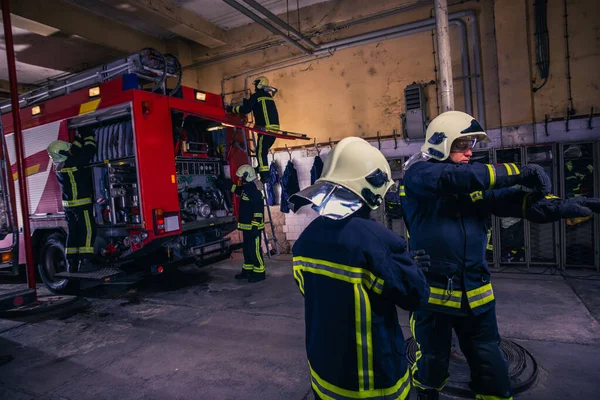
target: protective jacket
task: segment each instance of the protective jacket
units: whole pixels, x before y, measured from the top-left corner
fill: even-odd
[[[96,153],[96,143],[93,134],[89,134],[85,133],[83,137],[78,135],[73,143],[71,147],[71,155],[68,156],[61,168],[56,170],[56,176],[61,188],[62,196],[62,205],[66,208],[75,207],[92,204],[93,187],[92,184],[92,173],[90,168],[85,168]]]
[[[404,240],[377,222],[357,215],[340,220],[318,217],[303,232],[293,247],[294,278],[305,299],[306,345],[313,389],[321,398],[348,399],[406,399],[410,390],[410,381],[405,354],[404,338],[398,321],[396,305],[408,310],[415,310],[426,304],[429,292],[423,273],[413,262]]]
[[[323,170],[324,164],[320,156],[316,155],[314,159],[313,165],[310,172],[311,176],[311,186],[315,183],[317,179],[319,179],[321,175]]]
[[[293,163],[290,159],[287,164],[282,177],[281,182],[281,194],[280,211],[287,213],[291,210],[288,205],[288,200],[290,196],[300,191],[297,173]]]
[[[456,164],[445,162],[429,161],[416,163],[405,173],[404,182],[406,196],[402,199],[402,207],[404,211],[412,249],[424,249],[431,257],[431,269],[425,274],[432,290],[426,309],[457,315],[467,315],[470,309],[476,316],[494,307],[495,299],[490,278],[490,273],[485,257],[490,213],[502,217],[523,217],[527,193],[518,189],[508,188],[495,189],[495,185],[504,177],[521,173],[515,164]]]
[[[273,98],[270,93],[262,89],[257,89],[255,93],[251,95],[249,99],[243,99],[243,105],[233,107],[232,111],[235,113],[247,114],[252,111],[254,116],[255,124],[265,127],[268,130],[278,130],[280,129],[278,112]]]
[[[275,194],[274,191],[274,187],[280,180],[279,173],[277,169],[277,164],[273,161],[270,166],[269,173],[269,179],[265,185],[267,197],[267,202],[270,207],[276,204]]]
[[[231,192],[241,197],[238,223],[237,230],[247,231],[255,229],[261,230],[264,229],[264,199],[262,193],[259,191],[254,182],[248,182],[240,186],[233,184]]]
[[[392,190],[394,187],[387,192],[385,196],[385,202],[386,212],[390,217],[395,218],[402,218],[403,216],[402,201],[405,196],[405,191],[402,179],[400,180],[396,190]]]

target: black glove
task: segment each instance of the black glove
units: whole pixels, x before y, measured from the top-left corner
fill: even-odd
[[[563,218],[585,217],[589,216],[593,213],[600,213],[600,198],[594,198],[576,197],[565,200],[550,196],[541,197],[539,196],[529,195],[527,201],[528,206],[525,210],[525,218],[533,222],[540,223],[553,222]]]
[[[226,112],[228,113],[232,113],[233,111],[233,107],[230,105],[229,104],[226,108]]]
[[[535,164],[527,164],[521,168],[521,173],[519,177],[520,184],[527,187],[535,190],[545,194],[551,193],[552,189],[552,183],[550,177],[546,173],[544,169],[540,166]]]
[[[431,266],[430,257],[425,251],[426,250],[414,250],[416,251],[411,251],[410,254],[411,258],[413,258],[418,268],[419,268],[424,272],[428,272],[429,267]]]

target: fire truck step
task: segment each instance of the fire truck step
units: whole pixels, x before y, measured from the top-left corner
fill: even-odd
[[[122,270],[115,268],[103,268],[99,270],[94,272],[76,272],[72,273],[68,272],[63,272],[55,274],[56,277],[74,279],[90,280],[101,281],[111,281],[119,277],[125,276],[125,274]]]

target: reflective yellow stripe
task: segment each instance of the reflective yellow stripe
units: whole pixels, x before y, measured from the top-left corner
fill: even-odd
[[[254,213],[254,217],[257,218],[263,218],[264,214],[262,213]]]
[[[387,388],[375,389],[360,391],[355,391],[341,388],[325,381],[315,372],[309,361],[309,365],[311,374],[312,386],[322,399],[344,400],[351,399],[398,399],[403,400],[408,397],[410,390],[410,378],[408,368],[403,377],[401,377],[394,386]]]
[[[503,397],[487,395],[477,394],[476,397],[477,400],[513,400],[513,397]]]
[[[295,269],[293,272],[295,280],[297,281],[299,289],[303,295],[305,294],[304,289],[304,285],[303,280],[302,273],[299,269]]]
[[[69,177],[71,185],[72,193],[72,197],[74,200],[78,198],[77,194],[78,194],[77,190],[77,186],[74,175],[72,170],[68,170],[67,173]]]
[[[472,202],[475,202],[479,200],[483,200],[483,196],[482,191],[474,191],[476,192],[472,192],[470,195]]]
[[[254,266],[253,272],[260,273],[261,273],[265,272],[265,268],[260,249],[260,236],[257,236],[255,240],[255,247],[256,255],[259,265],[259,267]]]
[[[492,165],[488,164],[485,165],[487,166],[489,173],[489,178],[490,180],[489,189],[493,189],[494,185],[495,185],[496,175],[495,169]]]
[[[82,254],[93,254],[94,252],[94,248],[92,247],[80,247],[79,249],[79,253]]]
[[[594,169],[593,165],[587,165],[586,169],[587,168],[592,174],[594,170]]]
[[[252,264],[243,264],[242,268],[245,270],[250,271],[252,271],[254,267],[254,265]]]
[[[241,106],[234,106],[232,110],[234,114],[235,113],[239,113],[240,107]]]
[[[490,283],[473,290],[467,292],[467,297],[471,308],[475,308],[482,305],[489,303],[495,299],[491,283]]]
[[[82,147],[82,145],[79,141],[75,140],[73,143],[73,145],[74,145],[80,148]]]
[[[511,164],[507,163],[506,163],[502,165],[506,166],[505,167],[509,176],[513,175],[513,171],[511,167]]]
[[[91,241],[92,233],[92,229],[88,210],[84,210],[84,219],[86,227],[86,240],[85,244],[86,248],[92,247],[91,248],[93,253],[93,249]]]
[[[253,225],[249,224],[238,223],[237,228],[241,230],[252,230],[252,226]]]
[[[259,98],[260,103],[261,102],[263,110],[263,112],[265,120],[265,125],[268,126],[270,125],[270,121],[268,115],[267,107],[266,106],[266,102],[263,100],[266,98]],[[263,99],[262,101],[260,100]]]
[[[510,164],[514,170],[515,174],[520,174],[520,171],[518,167],[515,163],[510,163]]]
[[[559,199],[559,197],[554,195],[548,194],[550,195],[546,195],[545,198],[546,199]]]
[[[322,260],[303,257],[293,257],[293,263],[294,267],[303,271],[326,276],[354,284],[361,283],[366,287],[373,290],[376,294],[381,294],[384,286],[384,280],[376,276],[371,272],[365,269],[358,267],[353,267]]]
[[[432,287],[430,287],[430,295],[428,301],[429,304],[439,305],[454,308],[461,308],[462,292],[463,291],[453,290],[451,294],[448,290]]]
[[[250,200],[248,196],[243,195],[242,198],[242,200],[249,201]]]
[[[264,137],[263,135],[259,135],[258,141],[257,156],[259,167],[259,169],[264,166],[261,154],[262,154],[263,143]]]
[[[231,188],[231,192],[234,193],[237,187],[236,183],[235,185],[234,183]]]
[[[66,252],[68,255],[73,254],[78,254],[78,250],[80,249],[77,248],[67,247],[66,250]]]
[[[361,391],[374,389],[373,356],[372,348],[371,319],[371,309],[368,296],[362,284],[358,283],[354,285],[355,303],[355,315],[357,362],[359,385],[359,390]]]
[[[74,207],[84,205],[91,204],[91,198],[85,198],[81,199],[68,201],[64,200],[62,202],[63,207]]]
[[[259,168],[259,172],[268,172],[269,170],[269,166],[260,166]]]
[[[266,126],[267,131],[274,132],[280,131],[280,125],[276,124],[266,124],[265,128]]]
[[[271,97],[263,96],[264,97],[259,97],[257,100],[261,102],[268,101],[273,101],[275,100]]]

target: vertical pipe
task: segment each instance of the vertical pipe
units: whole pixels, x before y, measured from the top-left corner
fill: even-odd
[[[440,82],[442,106],[442,113],[448,111],[454,110],[454,101],[451,51],[447,0],[435,0],[436,35],[438,46],[438,62],[440,74]]]
[[[471,86],[470,65],[466,24],[462,19],[450,20],[450,24],[456,25],[459,29],[460,33],[461,59],[462,66],[463,84],[464,92],[465,112],[470,115],[473,115]]]
[[[472,42],[474,66],[475,83],[477,98],[477,120],[484,129],[486,128],[486,121],[484,97],[483,79],[482,74],[483,74],[481,65],[482,61],[482,56],[480,44],[480,39],[479,26],[475,14],[469,16],[470,22],[469,20]]]
[[[18,175],[20,199],[23,222],[23,232],[25,249],[27,281],[30,289],[36,289],[35,277],[31,236],[29,221],[29,204],[26,173],[25,173],[23,141],[21,127],[19,100],[13,40],[10,13],[9,0],[2,0],[2,11],[9,78],[12,109],[12,114],[15,140],[16,160]]]

